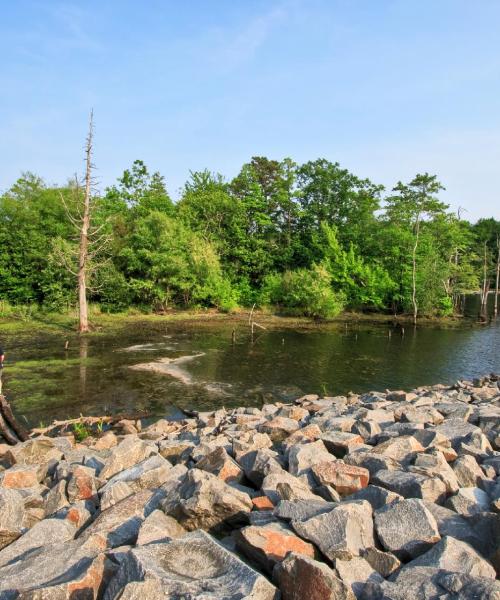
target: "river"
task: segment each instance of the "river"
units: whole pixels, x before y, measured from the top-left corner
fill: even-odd
[[[25,331],[3,334],[0,325],[0,338],[8,353],[3,376],[3,390],[17,414],[33,426],[59,419],[92,414],[146,412],[152,416],[172,415],[177,407],[206,410],[222,406],[259,405],[268,400],[290,400],[305,393],[317,393],[329,395],[376,390],[408,388],[433,383],[451,383],[460,377],[469,378],[500,369],[500,322],[482,326],[467,320],[460,327],[406,327],[404,337],[398,329],[390,330],[388,325],[313,325],[303,328],[277,327],[256,331],[253,340],[246,321],[219,320],[174,322],[159,320],[135,321],[126,326],[79,339],[75,335],[66,351],[62,333],[38,332],[27,326]],[[232,341],[233,327],[237,338]]]

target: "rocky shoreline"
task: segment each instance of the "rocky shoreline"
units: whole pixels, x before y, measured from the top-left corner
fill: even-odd
[[[472,382],[460,381],[454,386],[437,385],[413,390],[332,397],[305,396],[287,404],[200,413],[180,421],[160,420],[144,429],[139,422],[121,421],[119,431],[110,430],[78,444],[72,435],[33,438],[14,446],[0,445],[0,600],[139,600],[175,599],[180,600],[341,600],[500,599],[500,377],[492,375]]]

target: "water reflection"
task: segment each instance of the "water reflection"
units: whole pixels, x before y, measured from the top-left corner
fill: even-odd
[[[74,338],[66,351],[59,335],[53,334],[20,334],[2,336],[11,358],[4,374],[4,390],[18,413],[26,416],[31,423],[88,414],[102,414],[106,412],[150,412],[157,416],[171,413],[176,406],[206,409],[219,406],[256,405],[270,399],[291,399],[303,393],[335,394],[388,388],[395,389],[440,382],[452,382],[462,376],[471,377],[491,371],[500,371],[500,322],[481,327],[467,322],[460,329],[407,328],[404,336],[395,330],[390,336],[388,326],[357,327],[319,326],[304,330],[285,329],[262,331],[252,339],[247,325],[225,322],[174,324],[147,321],[93,337]],[[134,370],[132,366],[162,359],[167,370],[180,363],[189,378],[189,386],[167,373]],[[194,357],[188,361],[177,360],[188,356]]]

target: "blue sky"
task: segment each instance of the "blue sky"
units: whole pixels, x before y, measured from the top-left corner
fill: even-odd
[[[0,189],[7,189],[23,170],[32,170],[50,182],[62,182],[83,167],[83,145],[89,108],[94,107],[96,126],[96,163],[102,187],[109,184],[138,157],[152,169],[161,171],[174,198],[191,170],[208,168],[232,177],[251,156],[290,157],[299,162],[323,156],[388,187],[421,171],[436,172],[447,189],[443,197],[454,208],[462,206],[473,221],[482,216],[500,217],[500,193],[497,182],[500,171],[500,0],[289,0],[277,1],[225,0],[151,1],[111,0],[68,2],[18,0],[2,3],[0,23]]]

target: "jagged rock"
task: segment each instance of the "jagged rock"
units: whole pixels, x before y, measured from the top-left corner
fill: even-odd
[[[248,495],[230,486],[215,476],[199,469],[193,468],[188,473],[178,488],[164,501],[163,508],[166,513],[171,515],[184,527],[190,531],[199,528],[210,530],[218,528],[225,524],[241,521],[244,515],[252,510],[252,501]]]
[[[90,500],[97,503],[97,484],[95,476],[95,471],[91,468],[79,465],[75,465],[71,471],[71,475],[68,480],[66,492],[70,503],[80,500]]]
[[[273,568],[276,563],[284,559],[288,552],[307,556],[314,558],[314,547],[295,535],[292,531],[281,524],[277,523],[272,523],[262,526],[248,526],[237,531],[235,535],[237,549],[251,561],[256,564],[263,570],[272,575]]]
[[[44,519],[38,523],[8,546],[3,548],[0,552],[0,566],[6,565],[19,558],[22,558],[35,550],[44,546],[49,547],[64,541],[72,539],[75,535],[76,529],[74,525],[64,520],[56,519]]]
[[[490,500],[489,496],[482,490],[476,487],[468,487],[464,488],[460,488],[456,494],[448,499],[446,503],[448,507],[460,514],[469,516],[481,512],[489,510]]]
[[[280,472],[273,472],[266,476],[262,483],[261,489],[264,494],[276,505],[283,499],[291,500],[296,499],[317,499],[317,496],[313,493],[305,480],[294,476],[283,470]]]
[[[397,461],[403,464],[408,463],[412,460],[416,453],[424,451],[424,448],[416,438],[412,436],[401,436],[396,438],[390,439],[377,445],[371,452],[373,455],[380,455],[380,454]]]
[[[376,421],[368,419],[362,419],[353,424],[352,432],[360,435],[363,439],[365,441],[374,439],[382,430],[380,424]]]
[[[275,516],[288,521],[303,521],[322,513],[328,512],[334,508],[338,504],[330,502],[327,502],[322,499],[316,500],[281,500],[274,510],[274,514]]]
[[[340,502],[341,498],[339,493],[331,486],[327,485],[321,485],[317,486],[313,486],[313,492],[317,495],[329,502]]]
[[[114,447],[118,444],[118,439],[116,435],[111,431],[107,431],[94,443],[93,447],[98,450],[108,450]]]
[[[293,445],[290,449],[288,455],[289,468],[288,469],[291,474],[295,476],[299,476],[304,475],[309,477],[311,473],[311,468],[320,461],[334,461],[335,459],[328,451],[321,440],[309,443]]]
[[[334,563],[336,571],[343,582],[350,586],[354,594],[357,598],[361,595],[366,583],[370,582],[377,583],[383,581],[383,577],[376,571],[373,568],[368,561],[361,557],[354,557],[349,560],[336,559]]]
[[[9,448],[9,452],[13,459],[14,463],[22,465],[39,465],[54,460],[58,461],[62,458],[63,454],[57,445],[57,441],[52,438],[38,437],[18,444]]]
[[[389,552],[385,552],[375,548],[370,548],[362,552],[362,556],[382,577],[387,578],[400,567],[401,563],[395,555]]]
[[[453,469],[460,487],[477,487],[485,477],[484,473],[473,456],[467,455],[463,455],[456,459],[453,464]]]
[[[223,447],[219,447],[211,452],[203,458],[196,464],[197,468],[204,470],[215,475],[220,479],[227,483],[232,482],[241,482],[244,476],[244,472],[237,462],[231,458]]]
[[[46,495],[44,500],[45,516],[49,517],[58,511],[70,505],[66,492],[66,487],[67,483],[65,480],[61,480],[52,487]]]
[[[376,510],[393,502],[404,499],[401,495],[381,487],[370,484],[368,486],[344,498],[346,500],[352,501],[355,500],[365,500],[369,502],[373,510]]]
[[[100,505],[101,511],[104,511],[130,496],[134,493],[133,489],[124,481],[118,481],[109,487],[105,486],[100,491]]]
[[[260,433],[267,433],[273,442],[278,442],[282,441],[294,432],[299,429],[299,425],[296,420],[284,417],[277,416],[272,419],[261,424],[258,429]]]
[[[189,598],[193,600],[230,600],[237,597],[243,600],[276,600],[277,589],[261,575],[248,566],[203,531],[194,531],[179,539],[175,539],[167,543],[151,544],[133,549],[127,553],[117,573],[110,583],[104,595],[104,600],[119,600],[137,598],[145,599],[144,590],[149,588],[135,586],[134,592],[125,589],[133,582],[155,583],[149,589],[154,590],[152,598]]]
[[[120,444],[112,449],[109,457],[106,461],[104,466],[98,476],[103,479],[109,479],[114,475],[131,467],[151,456],[154,452],[152,446],[146,442],[134,436],[126,436]]]
[[[351,494],[367,486],[369,479],[369,471],[361,467],[352,466],[339,461],[323,461],[316,464],[312,467],[312,471],[319,484],[332,486],[341,496]]]
[[[336,576],[335,572],[325,564],[307,557],[290,553],[282,562],[277,564],[274,569],[273,578],[278,584],[282,594],[282,600],[355,600],[355,597],[349,586]]]
[[[309,411],[299,406],[295,405],[288,405],[280,408],[278,412],[277,411],[277,416],[289,418],[299,422],[303,422],[309,415]]]
[[[272,473],[280,473],[284,471],[281,464],[277,459],[277,453],[267,449],[260,449],[247,452],[237,458],[238,462],[244,470],[246,477],[258,487],[260,488],[265,477]]]
[[[458,490],[460,486],[454,471],[449,465],[444,456],[439,450],[431,450],[430,452],[418,454],[415,459],[414,465],[408,467],[408,472],[419,473],[427,477],[434,478],[439,478],[445,485],[447,493],[454,493]]]
[[[233,452],[235,456],[248,452],[261,449],[267,449],[272,447],[272,441],[267,434],[254,431],[246,431],[241,437],[233,439],[232,445],[233,447]]]
[[[40,465],[34,464],[22,464],[13,466],[0,474],[0,486],[13,489],[23,489],[35,487],[38,487],[40,483],[45,477],[47,473],[47,462]]]
[[[105,575],[106,563],[105,554],[99,553],[99,549],[90,543],[82,543],[78,540],[61,543],[48,544],[28,553],[17,560],[0,567],[0,598],[7,600],[14,598],[21,600],[75,600],[79,598],[91,600],[95,600],[102,588]]]
[[[87,540],[91,538],[97,540],[105,547],[113,548],[124,545],[135,544],[141,524],[150,513],[158,507],[161,497],[148,490],[143,490],[133,495],[128,497],[100,513],[87,529],[80,535],[80,539]]]
[[[465,440],[472,433],[477,432],[481,432],[479,428],[459,418],[448,418],[440,425],[436,427],[435,431],[441,434],[448,439],[455,450],[458,450],[459,444]]]
[[[271,501],[267,496],[257,496],[251,498],[254,510],[260,511],[265,510],[274,510],[274,505]]]
[[[461,572],[476,577],[487,577],[495,579],[495,569],[468,544],[448,536],[443,538],[424,554],[406,564],[402,570],[410,569],[416,567],[434,567],[453,572]]]
[[[343,503],[326,513],[321,514],[304,521],[292,521],[293,528],[300,536],[316,544],[325,555],[332,560],[336,558],[349,559],[360,554],[364,550],[375,545],[373,534],[372,509],[369,503],[365,501],[358,501],[347,503]]]
[[[70,506],[66,507],[55,513],[54,517],[62,518],[71,523],[79,530],[89,524],[95,513],[96,508],[90,501],[78,501]]]
[[[23,498],[20,492],[16,490],[7,489],[0,489],[0,550],[15,540],[21,535],[23,528],[24,507]]]
[[[171,475],[170,471],[172,467],[168,460],[157,454],[156,454],[128,468],[121,471],[109,479],[107,483],[98,491],[100,495],[105,494],[118,483],[126,483],[129,488],[134,492],[143,489],[155,489],[159,487],[167,481]]]
[[[348,453],[358,446],[364,444],[364,440],[359,434],[342,431],[333,431],[335,432],[330,432],[322,436],[321,439],[329,452],[340,458],[344,457]]]
[[[137,540],[137,545],[143,545],[155,542],[162,542],[181,537],[187,533],[187,532],[177,521],[160,510],[156,509],[146,518],[140,527]]]
[[[400,470],[402,467],[398,461],[386,456],[374,454],[372,452],[363,450],[355,451],[345,456],[344,463],[365,468],[369,471],[371,478],[379,471],[384,470]]]
[[[452,510],[436,504],[428,502],[424,502],[425,506],[435,518],[441,537],[450,536],[471,545],[478,551],[484,554],[486,550],[485,540],[475,529],[470,521]]]
[[[407,498],[418,498],[433,502],[440,502],[444,500],[446,496],[446,486],[440,479],[432,477],[427,477],[420,474],[394,470],[395,471],[381,470],[376,473],[372,478],[372,482],[378,485]]]
[[[375,529],[382,546],[396,555],[400,560],[406,560],[416,557],[429,549],[431,545],[439,541],[440,537],[436,521],[420,499],[410,499],[396,502],[374,512]]]
[[[166,459],[172,464],[184,463],[189,457],[196,445],[194,441],[189,440],[173,439],[175,440],[168,439],[159,441],[159,454]]]

